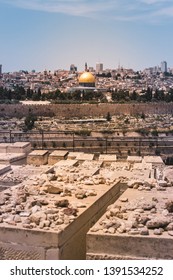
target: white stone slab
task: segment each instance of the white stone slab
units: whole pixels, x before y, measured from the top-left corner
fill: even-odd
[[[27,154],[31,152],[31,146],[30,142],[16,142],[10,145],[8,145],[7,150],[8,153],[25,153]]]
[[[73,160],[67,159],[69,160],[61,160],[54,165],[54,168],[63,167],[67,167],[76,166],[78,162],[78,160]]]
[[[135,163],[139,163],[142,162],[142,157],[138,156],[128,156],[127,158],[127,162]]]
[[[116,155],[101,154],[99,157],[99,161],[108,162],[116,162],[117,160],[117,159]]]
[[[143,161],[147,163],[160,164],[164,164],[162,158],[159,156],[144,156]]]
[[[78,152],[69,152],[68,157],[68,159],[76,159],[77,156],[82,154],[84,153]]]
[[[22,164],[25,163],[26,155],[23,153],[0,153],[0,163],[5,164],[13,164],[18,162],[20,165],[20,161]]]
[[[56,163],[60,160],[66,159],[67,155],[68,155],[68,151],[60,150],[56,150],[52,152],[49,156],[48,160],[48,164],[53,165]]]
[[[79,160],[83,161],[88,160],[92,161],[94,158],[94,154],[80,153],[82,154],[80,154],[75,158],[78,160]]]

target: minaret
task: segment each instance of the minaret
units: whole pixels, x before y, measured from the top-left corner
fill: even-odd
[[[85,64],[85,71],[89,70],[87,68],[87,61]]]

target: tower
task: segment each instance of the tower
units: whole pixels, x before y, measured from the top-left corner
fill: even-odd
[[[0,63],[0,77],[2,74],[2,65]]]
[[[162,73],[167,72],[167,62],[166,61],[162,61],[161,64],[161,72],[164,72]]]
[[[87,63],[86,61],[85,66],[85,71],[87,71],[88,70]]]
[[[103,72],[103,64],[101,63],[96,63],[96,71],[97,73],[102,72]]]

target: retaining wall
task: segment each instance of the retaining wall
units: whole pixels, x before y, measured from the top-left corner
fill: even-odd
[[[5,116],[10,117],[23,117],[27,115],[32,112],[35,116],[44,116],[53,117],[53,116],[69,118],[76,117],[97,117],[106,116],[108,112],[112,115],[126,114],[130,114],[132,115],[144,113],[147,114],[173,114],[173,103],[145,103],[139,104],[135,103],[125,104],[116,104],[103,103],[99,104],[60,104],[38,105],[34,105],[12,104],[0,104],[0,118]]]

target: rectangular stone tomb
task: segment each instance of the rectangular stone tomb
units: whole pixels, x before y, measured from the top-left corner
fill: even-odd
[[[15,143],[8,145],[7,150],[8,153],[25,153],[27,154],[31,152],[31,146],[30,142],[15,142]]]
[[[11,171],[11,166],[9,165],[1,165],[0,163],[0,175],[1,175],[9,171],[10,169]]]
[[[18,165],[25,164],[26,162],[26,154],[24,153],[0,153],[0,164],[5,164]]]
[[[99,157],[99,161],[108,162],[116,162],[117,160],[117,159],[116,155],[109,155],[101,154]]]
[[[96,196],[89,196],[81,201],[74,197],[69,198],[70,202],[74,205],[74,203],[79,204],[85,204],[85,207],[78,208],[78,215],[70,224],[59,224],[59,230],[54,230],[53,228],[45,229],[34,229],[23,228],[21,224],[16,226],[5,223],[0,223],[0,259],[3,260],[13,259],[20,260],[34,259],[39,260],[61,260],[86,259],[86,234],[93,224],[102,216],[109,204],[113,203],[119,195],[120,189],[120,185],[118,181],[113,185],[103,185],[95,186]],[[51,207],[48,212],[51,213],[52,209]]]
[[[69,167],[76,166],[78,164],[78,160],[73,160],[67,159],[69,160],[61,160],[55,164],[54,163],[54,168],[65,167]]]
[[[81,153],[75,158],[78,160],[83,161],[88,160],[92,161],[94,158],[94,154]]]
[[[127,189],[118,199],[114,204],[109,206],[109,209],[93,227],[89,231],[86,238],[87,246],[87,259],[124,260],[129,259],[133,260],[137,259],[141,260],[144,259],[173,259],[173,233],[171,219],[172,215],[170,212],[168,216],[163,215],[163,211],[166,211],[164,206],[166,201],[173,198],[173,190],[169,186],[163,195],[163,191],[157,191],[154,187],[149,191],[140,191],[136,189]]]
[[[159,156],[144,156],[143,161],[143,162],[147,163],[151,163],[153,167],[156,166],[160,166],[164,165],[164,163],[161,157]]]
[[[13,144],[7,143],[0,143],[0,153],[7,153],[7,148],[11,145]]]
[[[142,157],[138,156],[128,156],[127,158],[127,162],[134,163],[141,163],[142,161]]]
[[[54,151],[49,155],[48,162],[49,165],[53,165],[59,161],[59,160],[63,160],[67,158],[68,152],[68,151],[61,150],[57,150],[55,151]]]
[[[48,150],[36,150],[32,151],[29,155],[28,153],[27,160],[27,164],[39,165],[43,165],[48,163]]]
[[[78,155],[84,154],[80,152],[69,152],[68,155],[68,159],[76,159]]]

